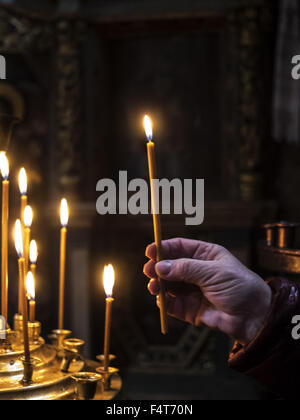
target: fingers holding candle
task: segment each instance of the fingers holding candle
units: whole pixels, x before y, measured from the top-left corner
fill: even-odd
[[[204,322],[208,311],[212,315],[214,315],[216,311],[212,308],[210,308],[207,302],[203,300],[202,308],[199,313],[199,296],[189,295],[170,296],[168,293],[165,297],[166,310],[169,315],[179,320],[190,323],[190,324],[200,326]],[[160,295],[157,295],[157,305],[160,309],[161,304]]]
[[[159,295],[160,291],[160,286],[158,280],[154,278],[152,278],[149,282],[147,287],[150,293],[150,294],[154,296]]]
[[[161,244],[163,255],[163,257],[168,259],[185,258],[194,258],[206,260],[213,259],[216,252],[216,248],[209,243],[201,241],[188,239],[184,238],[175,238],[167,240],[163,240]],[[153,244],[148,245],[145,252],[146,257],[151,259],[156,260],[157,248],[155,243],[151,243]]]

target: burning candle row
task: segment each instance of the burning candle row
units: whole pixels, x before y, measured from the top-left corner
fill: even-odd
[[[28,300],[29,302],[29,322],[35,322],[35,278],[37,258],[37,246],[35,241],[30,241],[33,212],[27,201],[27,177],[26,172],[23,167],[19,173],[19,185],[21,200],[21,214],[15,225],[15,245],[18,255],[19,277],[19,314],[23,316],[24,350],[26,362],[30,362],[30,352],[28,334]],[[7,300],[8,296],[8,232],[9,210],[9,165],[5,152],[0,152],[0,168],[2,176],[2,216],[1,279],[1,311],[3,317],[7,320],[8,312]],[[153,141],[152,123],[149,117],[145,115],[144,124],[147,140],[147,149],[153,218],[154,234],[157,251],[157,261],[162,260],[162,249],[161,245],[162,237],[159,204],[153,190],[153,180],[157,179],[155,155],[155,145]],[[60,331],[64,326],[64,305],[66,261],[67,229],[69,218],[69,210],[67,200],[62,199],[60,209],[60,220],[61,224],[60,241],[59,286],[58,322]],[[104,270],[103,280],[106,297],[105,331],[104,342],[104,371],[109,368],[109,354],[112,306],[114,300],[112,294],[115,278],[114,270],[112,265],[107,265]],[[165,302],[165,286],[163,281],[159,279],[160,285],[160,298],[161,332],[166,335],[168,329]]]
[[[33,217],[33,213],[32,208],[28,205],[27,186],[27,175],[25,169],[21,168],[18,179],[21,201],[20,219],[16,220],[14,231],[14,237],[15,245],[18,257],[19,277],[19,298],[18,311],[23,317],[24,351],[25,355],[25,361],[30,361],[30,354],[28,334],[28,321],[35,322],[35,316],[36,305],[35,296],[35,282],[36,266],[38,254],[36,240],[30,240]],[[8,272],[7,274],[8,244],[9,195],[9,165],[5,153],[1,151],[0,156],[0,167],[3,179],[2,188],[2,253],[1,257],[2,261],[1,272],[1,295],[2,315],[7,319]],[[64,306],[65,284],[66,258],[66,249],[67,229],[69,217],[69,209],[66,199],[62,199],[60,207],[60,221],[61,225],[60,238],[59,290],[59,304],[58,317],[59,329],[63,330],[64,322]],[[105,267],[103,276],[104,288],[107,296],[106,301],[106,313],[104,347],[104,366],[108,369],[112,305],[113,299],[112,294],[114,283],[114,270],[111,264]],[[29,317],[28,314],[28,300],[29,302]]]

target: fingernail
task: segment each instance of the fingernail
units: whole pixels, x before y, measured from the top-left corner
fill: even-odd
[[[156,269],[159,275],[165,276],[168,275],[171,269],[171,263],[168,261],[163,261],[156,264]]]

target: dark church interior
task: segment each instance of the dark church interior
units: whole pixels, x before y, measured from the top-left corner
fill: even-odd
[[[28,175],[28,192],[34,215],[31,235],[38,241],[39,251],[36,280],[37,318],[42,323],[42,335],[45,339],[57,325],[59,256],[59,201],[66,196],[70,209],[67,243],[65,297],[65,324],[74,336],[85,341],[84,356],[90,359],[103,352],[105,296],[101,281],[102,269],[107,262],[113,263],[116,273],[111,335],[111,352],[116,356],[115,365],[120,371],[122,386],[116,398],[121,400],[273,400],[275,396],[258,382],[230,369],[227,362],[234,340],[205,326],[195,327],[169,317],[169,334],[161,335],[156,299],[148,293],[143,267],[146,262],[145,247],[153,241],[152,217],[148,215],[97,215],[95,204],[99,194],[95,188],[99,179],[113,179],[118,184],[119,171],[128,171],[128,178],[148,179],[146,143],[142,122],[144,114],[151,115],[155,125],[158,170],[161,178],[205,179],[205,221],[200,226],[186,226],[183,215],[162,215],[163,239],[182,237],[219,244],[227,248],[244,264],[263,278],[280,275],[295,280],[300,272],[300,240],[298,229],[300,218],[299,182],[300,174],[298,83],[290,77],[292,69],[291,58],[297,51],[296,35],[288,32],[286,22],[291,17],[278,0],[1,0],[0,5],[0,52],[6,59],[6,80],[0,80],[0,112],[18,117],[22,121],[15,126],[7,152],[11,165],[10,210],[9,233],[19,213],[17,171],[24,166]],[[18,268],[13,241],[9,238],[9,324],[17,312]]]

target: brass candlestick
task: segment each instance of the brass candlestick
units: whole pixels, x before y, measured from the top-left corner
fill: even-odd
[[[102,375],[96,373],[88,372],[81,372],[72,376],[73,381],[74,379],[75,385],[76,395],[76,399],[81,400],[90,400],[94,399],[97,389],[98,383],[103,380]]]
[[[100,367],[95,370],[103,376],[103,385],[104,391],[112,390],[112,380],[113,376],[117,374],[119,371],[119,369],[112,367],[108,367],[106,370],[104,367]]]
[[[64,330],[56,329],[57,330],[53,330],[52,333],[56,338],[57,342],[57,346],[59,349],[63,349],[64,347],[64,340],[72,334],[72,332],[68,330]]]
[[[29,339],[31,343],[38,343],[41,332],[41,323],[37,321],[33,321],[35,322],[30,322],[28,323],[28,327]]]
[[[63,343],[64,351],[64,355],[61,367],[61,371],[66,373],[67,371],[68,373],[71,363],[75,360],[80,360],[82,357],[82,351],[85,343],[84,340],[82,340],[73,338],[71,339],[65,339]]]
[[[24,373],[21,383],[23,386],[27,386],[31,385],[33,381],[34,365],[38,363],[39,362],[37,359],[31,358],[28,360],[27,361],[25,357],[21,357],[20,360],[22,362],[24,369]]]

